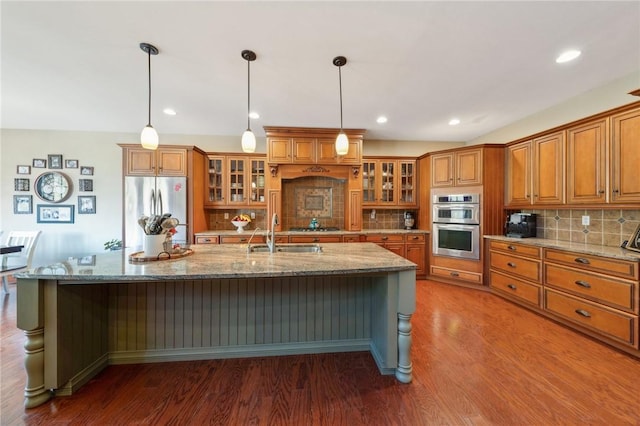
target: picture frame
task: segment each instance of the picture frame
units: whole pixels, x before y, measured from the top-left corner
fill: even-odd
[[[14,181],[14,190],[17,191],[29,191],[30,189],[30,179],[26,178],[15,178]]]
[[[47,160],[45,159],[33,159],[32,162],[32,167],[35,168],[46,168],[47,162]]]
[[[74,223],[74,205],[45,205],[39,204],[37,207],[37,223],[66,224],[70,224]]]
[[[96,196],[78,196],[78,214],[96,214]]]
[[[80,169],[80,174],[83,175],[93,175],[94,173],[94,168],[92,165],[91,167],[87,166],[81,166]]]
[[[58,154],[49,154],[48,157],[48,168],[53,169],[62,169],[63,167],[62,155]]]
[[[93,180],[91,179],[79,179],[79,181],[78,190],[84,192],[93,192]]]
[[[31,172],[31,166],[27,165],[18,165],[17,168],[16,174],[29,175]]]
[[[66,168],[79,168],[79,161],[75,159],[68,159],[64,161],[65,167]]]
[[[640,252],[640,225],[638,225],[636,229],[630,237],[625,248],[633,251]]]
[[[88,255],[83,257],[77,258],[77,265],[82,266],[92,266],[96,264],[96,255]]]
[[[33,201],[32,195],[13,195],[13,206],[14,214],[33,214]]]

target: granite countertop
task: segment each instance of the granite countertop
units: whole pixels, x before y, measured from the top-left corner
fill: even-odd
[[[280,231],[276,232],[276,236],[283,235],[357,235],[378,234],[382,233],[389,234],[427,234],[431,232],[427,230],[417,229],[405,230],[407,229],[366,229],[368,230],[356,231],[347,231],[343,230],[333,231]],[[244,233],[239,233],[235,230],[212,230],[199,232],[195,233],[195,236],[237,235],[247,234],[252,235],[254,228],[245,228]],[[260,229],[257,234],[264,234],[267,230]]]
[[[415,270],[415,264],[373,243],[322,243],[322,253],[247,253],[247,244],[204,245],[192,245],[193,254],[182,258],[138,263],[131,263],[128,256],[135,251],[118,251],[95,255],[95,265],[79,265],[81,261],[74,259],[43,267],[35,268],[23,273],[16,274],[18,278],[33,278],[72,281],[138,281],[257,277],[339,275]]]
[[[636,252],[617,247],[589,244],[555,240],[540,238],[520,238],[508,237],[501,235],[488,235],[483,237],[488,239],[513,242],[548,248],[554,248],[568,250],[579,253],[597,255],[612,258],[634,261],[640,261],[640,252]]]

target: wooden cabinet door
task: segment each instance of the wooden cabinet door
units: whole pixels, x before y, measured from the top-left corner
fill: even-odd
[[[151,176],[155,176],[156,172],[156,151],[140,148],[141,149],[133,148],[126,148],[126,162],[127,166],[126,173],[128,175]]]
[[[378,200],[377,204],[382,205],[397,205],[397,189],[396,168],[396,161],[390,160],[392,161],[381,160],[379,163],[379,168],[380,172],[377,182],[380,186],[378,187],[380,196]]]
[[[473,149],[456,152],[455,157],[455,178],[454,185],[458,186],[467,185],[482,185],[482,149]]]
[[[398,198],[398,205],[409,207],[410,206],[417,206],[417,188],[418,184],[417,165],[415,160],[410,161],[398,160],[398,171],[399,175],[397,180],[399,197]]]
[[[424,243],[420,244],[406,244],[406,258],[417,265],[416,275],[426,275],[426,253],[425,244]]]
[[[265,157],[259,158],[250,158],[249,161],[250,168],[248,172],[250,189],[249,204],[266,205],[266,192]]]
[[[349,225],[346,229],[350,231],[360,231],[362,228],[362,192],[358,190],[350,190],[349,193],[349,202],[348,209]]]
[[[531,165],[532,154],[531,153],[531,141],[525,142],[513,145],[507,147],[506,158],[507,165],[506,176],[506,206],[525,206],[531,204],[531,180],[532,176]]]
[[[612,116],[611,170],[611,203],[635,203],[640,202],[640,173],[638,172],[640,163],[640,108],[629,112]]]
[[[542,204],[563,204],[564,198],[564,132],[562,131],[535,139],[533,140],[533,203],[537,205]]]
[[[225,173],[226,169],[225,158],[224,156],[208,156],[207,161],[208,168],[207,171],[208,181],[206,186],[205,203],[207,205],[216,205],[225,204],[226,190]]]
[[[334,164],[338,162],[339,157],[336,152],[335,145],[335,139],[318,139],[316,148],[317,150],[316,156],[318,164]]]
[[[606,160],[606,149],[608,141],[608,119],[604,118],[600,120],[569,129],[567,133],[567,203],[571,204],[586,203],[604,203],[606,199],[606,177],[607,173]]]
[[[446,153],[444,154],[435,154],[432,156],[431,173],[431,187],[445,187],[454,185],[454,153]]]
[[[291,139],[287,138],[268,138],[268,163],[292,163],[291,152],[291,147],[292,143]]]
[[[379,196],[378,193],[378,188],[376,176],[378,175],[378,165],[377,161],[371,160],[369,161],[365,160],[362,164],[362,202],[363,205],[375,205]]]
[[[157,176],[187,176],[187,151],[183,149],[160,148],[156,151],[157,159]]]
[[[227,163],[228,189],[227,204],[232,205],[246,205],[248,200],[247,194],[249,193],[248,180],[246,172],[248,159],[244,158],[239,158],[229,157]]]
[[[316,140],[313,138],[295,138],[291,141],[293,142],[292,148],[293,152],[293,163],[297,163],[312,164],[316,162],[316,155],[315,151],[316,147]]]

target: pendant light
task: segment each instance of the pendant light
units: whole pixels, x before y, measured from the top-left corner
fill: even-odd
[[[340,131],[336,139],[335,145],[337,154],[342,156],[347,154],[349,149],[349,141],[347,136],[343,130],[343,121],[342,98],[341,71],[341,67],[347,63],[347,59],[343,56],[338,56],[333,59],[333,64],[338,67],[339,73],[340,104]]]
[[[157,149],[159,137],[156,131],[151,124],[151,55],[158,55],[158,49],[153,45],[146,43],[140,43],[140,47],[148,56],[148,122],[141,133],[141,144],[143,148],[154,150]]]
[[[256,59],[256,55],[253,51],[247,50],[243,50],[241,53],[243,59],[247,60],[248,78],[248,85],[247,83],[248,91],[247,124],[247,130],[243,133],[241,141],[242,149],[245,153],[251,153],[255,152],[256,146],[256,139],[254,134],[250,128],[250,63]]]

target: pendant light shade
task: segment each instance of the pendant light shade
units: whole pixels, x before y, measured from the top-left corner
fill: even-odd
[[[339,82],[340,104],[340,131],[336,139],[335,145],[336,151],[338,155],[342,156],[347,154],[349,149],[349,141],[347,136],[343,130],[343,121],[342,98],[341,71],[341,67],[347,63],[347,59],[343,56],[338,56],[333,59],[333,64],[338,67],[339,73]]]
[[[256,59],[256,55],[253,51],[247,50],[243,50],[241,53],[243,59],[247,61],[248,72],[247,74],[248,78],[247,91],[248,95],[247,110],[247,130],[243,133],[241,141],[242,148],[243,152],[247,153],[251,153],[255,152],[256,146],[256,140],[255,136],[251,130],[250,125],[250,63]]]
[[[143,148],[154,150],[157,149],[159,140],[158,134],[151,124],[151,55],[158,55],[158,49],[153,45],[146,43],[140,43],[140,47],[148,56],[148,122],[141,133],[141,144]]]

